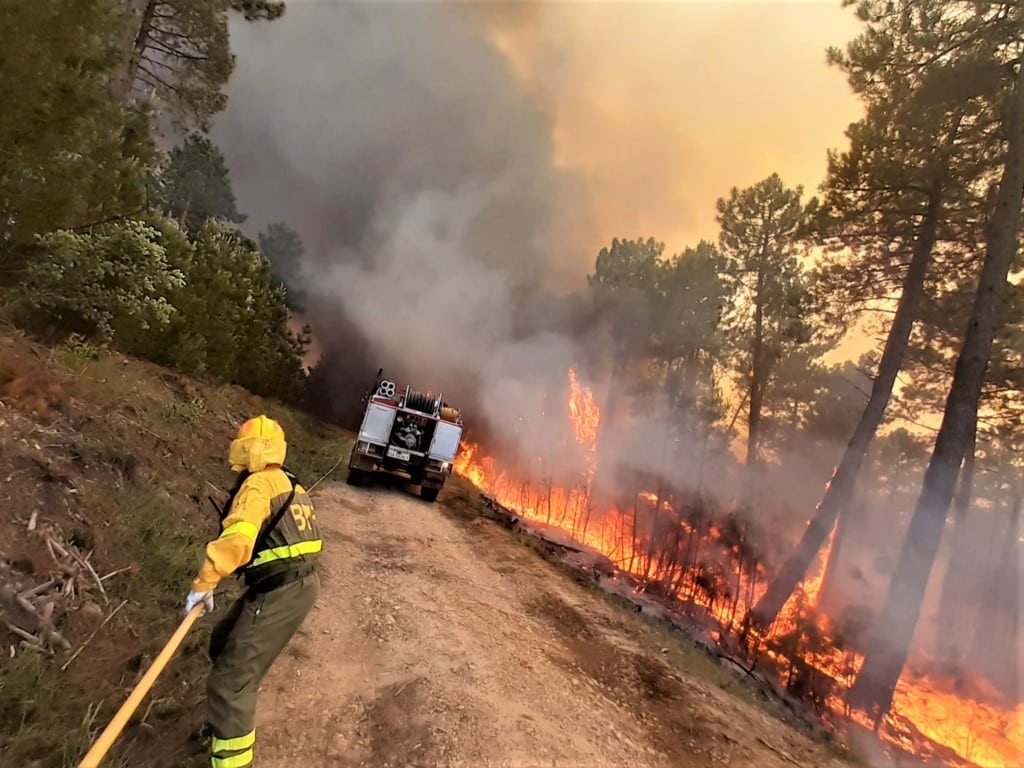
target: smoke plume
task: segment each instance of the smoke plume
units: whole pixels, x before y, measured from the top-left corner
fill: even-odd
[[[824,67],[824,47],[851,39],[856,24],[840,4],[675,3],[667,4],[360,3],[289,0],[286,16],[270,25],[233,25],[231,42],[239,61],[214,137],[227,155],[241,208],[256,228],[283,219],[300,233],[307,247],[303,276],[310,320],[328,365],[321,412],[359,415],[359,399],[379,365],[398,382],[439,392],[464,411],[471,429],[526,459],[573,444],[564,433],[566,370],[588,358],[598,341],[584,288],[596,254],[613,237],[655,237],[669,242],[668,254],[714,233],[714,200],[734,185],[745,186],[778,169],[789,183],[813,189],[825,172],[825,149],[843,144],[842,129],[858,112],[838,73]],[[820,493],[820,487],[841,451],[845,433],[777,476],[771,493],[783,516],[801,523]],[[650,412],[611,452],[647,467],[660,467],[666,455],[662,414]],[[860,572],[889,571],[876,552],[879,530],[900,541],[889,509],[858,546],[857,590],[878,595],[881,586],[862,587]],[[718,478],[724,500],[732,497],[726,472],[694,461],[688,482]]]
[[[284,219],[301,233],[307,248],[304,281],[312,297],[309,310],[317,338],[340,369],[338,375],[364,388],[379,364],[416,388],[455,391],[462,397],[483,391],[478,403],[458,403],[467,409],[501,401],[490,428],[504,430],[509,413],[539,412],[544,387],[530,385],[538,375],[563,374],[578,353],[562,328],[565,306],[548,292],[581,287],[591,255],[568,239],[579,227],[566,225],[565,217],[583,217],[582,193],[571,176],[553,166],[553,118],[518,88],[506,58],[485,38],[485,16],[450,4],[335,4],[294,2],[282,20],[267,26],[239,25],[231,31],[242,66],[231,87],[230,106],[215,131],[230,160],[234,182],[247,212],[259,223]]]

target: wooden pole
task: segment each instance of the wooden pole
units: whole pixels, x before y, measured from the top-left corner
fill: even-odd
[[[98,768],[100,762],[124,728],[130,718],[165,667],[197,619],[205,610],[205,604],[200,602],[187,614],[169,640],[103,732],[80,763],[78,768]]]

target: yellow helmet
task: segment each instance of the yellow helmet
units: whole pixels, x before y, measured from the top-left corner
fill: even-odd
[[[244,470],[258,472],[272,465],[283,465],[286,455],[287,447],[284,430],[278,422],[264,415],[260,415],[245,422],[240,426],[236,439],[230,444],[229,461],[233,470],[237,472]]]
[[[285,440],[285,434],[283,429],[277,421],[264,415],[261,415],[250,419],[243,423],[240,427],[237,434],[236,439],[240,439],[248,437],[259,437],[274,440]]]

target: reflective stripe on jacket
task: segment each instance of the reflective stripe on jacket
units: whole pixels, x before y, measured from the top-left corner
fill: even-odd
[[[252,553],[260,532],[292,493],[292,484],[285,472],[276,466],[249,474],[242,485],[223,521],[221,536],[208,544],[204,563],[192,586],[195,591],[209,591],[222,579],[248,563],[245,571],[246,583],[251,584],[288,569],[313,563],[322,547],[322,540],[312,503],[301,485],[297,485],[289,508],[266,538],[259,552]]]

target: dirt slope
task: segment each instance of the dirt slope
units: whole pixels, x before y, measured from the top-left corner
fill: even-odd
[[[444,509],[460,501],[442,494],[441,505],[427,504],[397,488],[375,487],[356,489],[338,484],[322,486],[315,499],[326,537],[324,589],[319,604],[263,684],[258,721],[260,766],[271,768],[299,765],[346,766],[665,766],[703,768],[712,766],[841,768],[845,764],[837,754],[708,681],[679,672],[687,650],[660,630],[594,593],[520,543],[496,523]]]
[[[47,348],[4,326],[0,318],[0,768],[68,768],[77,764],[179,622],[182,601],[201,558],[202,546],[218,529],[206,495],[221,499],[234,478],[225,460],[227,448],[240,422],[264,411],[282,421],[292,441],[288,462],[308,484],[325,473],[349,449],[348,437],[282,404],[260,400],[242,389],[195,382],[163,368],[80,343]],[[176,768],[209,766],[196,752],[195,734],[203,723],[208,624],[193,630],[104,763],[105,768]]]

